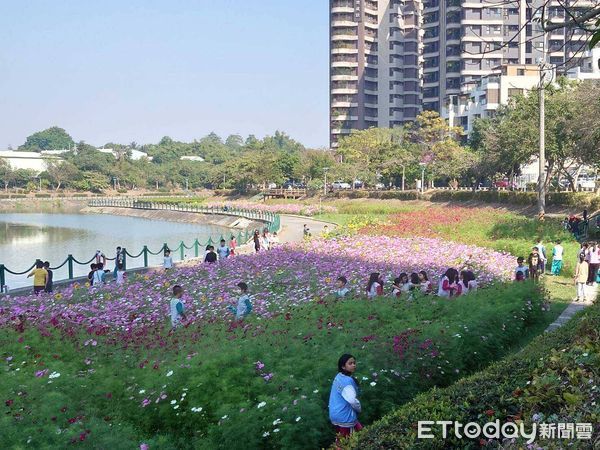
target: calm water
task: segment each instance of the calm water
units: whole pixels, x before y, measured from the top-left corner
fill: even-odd
[[[177,248],[182,239],[187,246],[191,246],[196,237],[202,245],[210,236],[214,240],[223,234],[225,236],[231,233],[229,229],[207,224],[189,224],[120,216],[84,214],[0,214],[0,263],[16,272],[22,272],[33,264],[36,259],[49,261],[52,268],[62,263],[70,253],[79,261],[88,262],[99,248],[109,257],[114,258],[116,246],[126,247],[129,253],[135,255],[139,253],[145,244],[152,252],[158,252],[165,241],[171,249]],[[32,285],[32,279],[27,279],[25,274],[18,276],[7,274],[6,283],[10,289]],[[67,264],[54,272],[54,279],[58,280],[68,278]],[[88,273],[90,267],[74,264],[74,276],[82,276]],[[134,260],[128,257],[127,268],[143,267],[143,256]],[[157,256],[149,256],[149,265],[162,265],[162,254]],[[180,253],[175,251],[172,255],[175,261],[180,260]],[[187,257],[194,257],[194,250],[185,250]],[[108,270],[114,269],[114,262],[107,261]]]

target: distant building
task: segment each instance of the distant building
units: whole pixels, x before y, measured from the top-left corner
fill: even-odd
[[[0,151],[0,159],[6,161],[10,166],[14,170],[22,169],[35,171],[37,175],[47,169],[47,165],[49,161],[61,161],[63,160],[55,156],[47,155],[35,152],[13,151]]]
[[[203,162],[205,161],[204,158],[203,158],[199,156],[183,156],[179,159],[183,161],[188,161]]]
[[[442,108],[441,116],[448,119],[450,126],[461,126],[469,135],[472,131],[474,122],[480,118],[493,117],[501,105],[506,105],[512,97],[525,93],[539,86],[540,78],[539,66],[535,65],[502,65],[494,69],[494,73],[482,77],[478,83],[467,92],[448,96],[446,105]],[[590,61],[579,67],[569,70],[565,75],[570,79],[579,80],[600,79],[600,68],[592,64],[592,60],[597,61],[600,57],[600,48],[590,53]]]
[[[154,158],[141,151],[132,149],[127,150],[131,155],[130,159],[135,161],[139,160],[143,158],[146,158],[151,161]],[[103,153],[112,154],[113,154],[113,156],[117,157],[117,153],[118,152],[113,149],[105,148],[98,148],[97,150]]]

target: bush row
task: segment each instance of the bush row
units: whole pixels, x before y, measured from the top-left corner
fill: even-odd
[[[598,399],[597,385],[597,369],[600,365],[600,307],[597,303],[557,331],[539,336],[519,353],[510,356],[494,364],[485,370],[463,379],[445,389],[434,389],[418,396],[410,402],[375,423],[363,432],[355,435],[343,446],[348,449],[381,449],[385,448],[408,449],[479,448],[483,445],[496,445],[500,444],[477,439],[459,439],[451,433],[447,439],[442,439],[439,427],[433,439],[418,439],[418,420],[449,420],[464,423],[475,422],[482,426],[497,419],[502,423],[522,420],[527,430],[531,430],[532,422],[549,423],[591,423],[595,429],[591,440],[537,440],[537,444],[547,448],[596,448],[600,438],[600,431],[597,426],[600,410],[596,403]],[[514,448],[524,448],[525,443],[521,440],[516,442]]]
[[[357,199],[360,198],[387,199],[410,200],[416,200],[420,197],[417,191],[377,191],[355,190],[350,190],[346,191],[337,191],[333,193],[334,197],[339,198]]]
[[[533,192],[493,191],[437,191],[430,194],[429,199],[432,201],[444,202],[451,201],[476,201],[492,203],[507,203],[527,206],[528,205],[537,205],[537,193]],[[549,206],[561,206],[572,207],[582,209],[586,208],[591,212],[600,209],[600,196],[593,193],[574,192],[563,192],[559,193],[549,193],[546,198],[546,204]]]

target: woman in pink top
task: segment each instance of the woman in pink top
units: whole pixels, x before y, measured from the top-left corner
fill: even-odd
[[[597,272],[600,265],[600,247],[598,247],[596,242],[591,242],[588,250],[589,262],[589,270],[588,274],[587,285],[593,285],[596,279]]]

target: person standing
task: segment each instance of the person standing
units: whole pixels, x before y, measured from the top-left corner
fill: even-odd
[[[584,256],[580,254],[579,257],[579,261],[576,267],[575,275],[574,280],[576,284],[577,290],[577,296],[575,301],[586,301],[585,288],[587,281],[589,273],[589,265]]]
[[[536,246],[538,249],[541,265],[539,271],[539,275],[544,275],[547,261],[547,259],[545,247],[543,244],[542,238],[540,237]]]
[[[104,253],[100,250],[97,250],[95,255],[96,263],[97,264],[102,264],[103,266],[103,268],[106,264],[106,257]]]
[[[229,245],[230,251],[230,256],[235,256],[236,252],[237,242],[236,237],[233,235],[232,234]]]
[[[173,266],[173,262],[170,250],[168,249],[164,251],[163,265],[164,269],[166,269],[167,270],[172,268]]]
[[[50,268],[50,264],[48,261],[44,262],[44,268],[47,272],[47,276],[45,288],[45,292],[49,293],[53,292],[53,272]]]
[[[41,260],[37,260],[35,264],[35,268],[29,273],[27,277],[34,277],[33,282],[33,288],[34,294],[39,295],[39,293],[44,291],[46,287],[47,279],[47,271],[43,268],[44,264]]]
[[[170,307],[171,323],[173,330],[181,325],[181,320],[187,320],[185,312],[183,303],[181,299],[184,292],[183,288],[179,285],[174,285],[172,292],[172,296],[170,300]]]
[[[338,373],[334,379],[332,384],[329,401],[329,417],[332,424],[334,426],[338,441],[340,437],[347,437],[356,431],[360,431],[363,427],[358,420],[358,415],[361,411],[361,405],[358,399],[359,392],[358,381],[354,376],[356,368],[356,359],[351,354],[343,354],[338,361]]]
[[[530,254],[528,258],[529,274],[530,279],[535,280],[533,281],[538,281],[543,266],[541,257],[539,253],[538,246],[532,248],[532,252]]]
[[[553,249],[552,254],[552,259],[551,274],[556,276],[560,275],[562,269],[563,263],[563,257],[564,249],[561,244],[561,240],[557,240]]]
[[[596,242],[591,242],[588,253],[589,257],[588,256],[589,267],[587,285],[592,285],[596,282],[596,277],[600,263],[600,249]]]
[[[261,243],[260,234],[258,230],[255,230],[254,233],[253,237],[254,247],[256,252],[259,252],[261,248]]]
[[[223,260],[228,258],[230,254],[230,248],[226,246],[226,242],[224,238],[220,240],[220,245],[217,249],[217,253],[220,260]]]
[[[117,279],[117,273],[119,266],[119,265],[123,265],[124,261],[124,255],[120,246],[119,245],[116,249],[115,262],[115,266],[113,272],[113,279]]]

